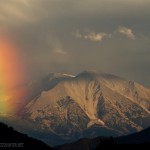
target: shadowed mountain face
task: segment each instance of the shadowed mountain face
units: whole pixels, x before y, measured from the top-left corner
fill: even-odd
[[[18,148],[25,149],[32,149],[30,148],[36,149],[38,146],[38,149],[43,150],[52,150],[52,148],[51,148],[44,143],[40,141],[27,136],[27,135],[20,133],[16,131],[11,127],[9,127],[6,125],[2,123],[0,123],[0,140],[1,146],[0,144],[0,149],[5,148],[16,148],[20,149]]]
[[[31,97],[27,104],[23,108],[19,115],[22,122],[25,121],[24,125],[30,124],[30,130],[25,129],[26,132],[35,137],[37,137],[51,145],[56,145],[74,141],[84,137],[111,136],[115,136],[124,135],[142,130],[150,126],[150,90],[137,83],[132,81],[128,81],[124,79],[110,74],[102,73],[98,73],[91,71],[85,71],[75,76],[66,74],[62,74],[58,73],[51,74],[39,81],[31,82],[28,86],[33,92]],[[21,127],[17,126],[20,130],[23,127],[19,126]],[[12,126],[16,126],[14,122]]]

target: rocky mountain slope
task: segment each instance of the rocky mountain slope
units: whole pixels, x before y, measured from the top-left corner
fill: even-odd
[[[33,99],[25,106],[21,113],[22,118],[28,120],[34,124],[39,126],[37,127],[43,132],[51,133],[63,139],[70,141],[76,140],[83,137],[95,137],[100,135],[103,136],[112,136],[123,135],[134,132],[139,131],[150,126],[150,90],[137,83],[132,81],[128,81],[122,78],[112,75],[104,73],[98,73],[91,71],[84,71],[76,76],[64,74],[51,74],[39,82],[34,82],[29,85],[30,87],[34,87],[36,92]],[[51,140],[51,144],[53,143]]]

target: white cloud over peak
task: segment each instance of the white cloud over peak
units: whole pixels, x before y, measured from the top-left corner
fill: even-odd
[[[117,31],[121,34],[124,35],[129,38],[133,40],[135,40],[135,36],[132,30],[133,29],[128,28],[124,26],[120,26]]]

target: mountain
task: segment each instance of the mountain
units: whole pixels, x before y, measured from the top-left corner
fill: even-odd
[[[70,150],[78,150],[76,149],[81,150],[95,150],[101,143],[101,139],[104,139],[104,138],[105,137],[95,137],[97,138],[89,139],[91,138],[86,138],[80,139],[77,141],[73,143],[68,143],[63,145],[57,146],[54,148],[57,150],[67,150],[65,149]],[[105,138],[106,139],[109,139],[111,142],[111,138]],[[108,143],[111,144],[111,143],[112,142]]]
[[[120,148],[118,149],[127,148],[145,148],[150,147],[150,128],[148,128],[140,132],[135,133],[125,136],[113,138],[111,137],[104,137],[88,138],[84,138],[77,141],[73,143],[69,143],[59,146],[55,147],[56,150],[77,150],[75,149],[82,150],[98,150],[110,148]]]
[[[142,144],[149,144],[150,147],[150,127],[140,132],[135,133],[130,135],[119,137],[114,138],[114,143],[117,144],[127,144],[131,145]]]
[[[115,136],[124,135],[142,130],[150,126],[150,89],[146,88],[143,86],[135,82],[126,80],[123,78],[113,75],[105,73],[99,73],[92,71],[84,71],[76,76],[65,74],[57,73],[53,73],[38,81],[31,82],[28,86],[33,89],[32,97],[30,101],[23,107],[20,113],[21,120],[25,120],[31,123],[34,129],[40,134],[46,135],[38,138],[43,140],[49,144],[54,145],[62,144],[68,142],[72,142],[78,139],[85,137],[108,136]]]
[[[11,127],[9,127],[6,125],[2,123],[0,123],[0,149],[5,148],[13,148],[24,149],[28,150],[26,149],[32,149],[30,148],[36,149],[38,146],[38,149],[43,150],[43,149],[46,150],[51,150],[53,149],[44,143],[40,141],[33,138],[27,136],[27,135],[20,133],[16,131]]]

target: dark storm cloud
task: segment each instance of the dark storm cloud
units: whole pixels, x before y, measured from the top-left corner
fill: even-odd
[[[43,75],[49,72],[58,71],[62,71],[74,73],[87,69],[95,69],[120,75],[126,77],[126,78],[135,80],[150,86],[150,79],[149,81],[150,72],[148,68],[150,64],[149,55],[150,57],[150,32],[149,28],[150,24],[150,1],[148,0],[92,0],[17,0],[0,0],[0,26],[12,32],[12,33],[22,48],[25,54],[30,58],[32,66],[34,67],[33,72],[39,75]]]

